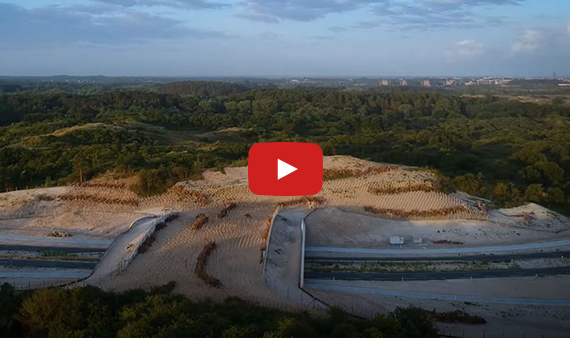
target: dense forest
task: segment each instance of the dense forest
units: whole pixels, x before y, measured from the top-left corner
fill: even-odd
[[[243,87],[219,83],[197,83],[178,83],[147,89],[76,93],[29,92],[0,94],[0,190],[5,191],[28,186],[65,184],[91,178],[107,172],[123,175],[138,174],[142,182],[137,189],[140,194],[160,193],[179,180],[195,178],[206,168],[246,164],[248,149],[253,143],[272,141],[301,141],[318,143],[326,155],[345,154],[371,160],[433,168],[441,174],[441,182],[445,187],[492,199],[498,206],[512,206],[531,200],[566,212],[570,211],[570,109],[556,101],[549,104],[524,103],[488,95],[479,97],[434,93],[388,93],[376,91],[350,91],[339,89],[284,89],[270,88],[244,91]]]
[[[330,309],[327,316],[310,316],[306,313],[290,313],[259,307],[234,298],[228,298],[224,303],[202,302],[193,302],[183,296],[170,294],[171,284],[155,288],[148,292],[133,290],[123,293],[111,293],[92,287],[68,289],[43,289],[17,293],[8,283],[0,287],[0,336],[16,338],[23,337],[111,337],[128,338],[151,337],[204,337],[241,338],[252,337],[275,338],[301,337],[314,338],[322,337],[399,338],[434,338],[439,336],[433,324],[434,314],[418,308],[400,308],[388,315],[379,315],[369,320],[359,319],[337,309]]]

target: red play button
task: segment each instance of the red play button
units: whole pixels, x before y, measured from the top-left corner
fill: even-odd
[[[278,142],[276,143],[259,143],[252,146],[249,151],[248,166],[248,178],[249,188],[252,193],[259,195],[284,196],[316,195],[322,188],[323,166],[322,150],[318,145],[310,143]]]

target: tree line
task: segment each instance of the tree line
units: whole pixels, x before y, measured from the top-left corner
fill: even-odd
[[[78,171],[90,178],[110,170],[128,175],[137,174],[143,183],[137,191],[145,194],[160,193],[178,180],[195,177],[204,169],[246,162],[248,149],[253,143],[273,141],[301,141],[319,143],[326,155],[343,154],[378,161],[433,168],[439,172],[446,187],[492,199],[498,206],[511,206],[529,201],[538,202],[563,211],[570,211],[570,109],[564,105],[525,103],[492,96],[472,97],[438,93],[406,93],[310,88],[246,90],[229,84],[189,83],[173,83],[160,90],[118,90],[89,94],[31,92],[0,95],[0,190],[6,190],[37,184],[63,184],[79,180]]]
[[[215,303],[208,301],[192,301],[185,297],[171,293],[174,283],[152,288],[149,292],[134,290],[121,293],[106,292],[94,287],[63,289],[52,288],[17,293],[8,283],[0,286],[0,336],[16,338],[25,337],[47,338],[56,337],[110,337],[126,338],[159,337],[249,338],[287,338],[292,337],[323,338],[348,337],[371,338],[391,337],[396,338],[435,338],[439,336],[435,327],[433,314],[418,308],[400,308],[387,315],[378,315],[369,320],[354,317],[338,309],[331,308],[325,316],[311,316],[306,313],[290,313],[251,304],[232,296],[222,303]]]

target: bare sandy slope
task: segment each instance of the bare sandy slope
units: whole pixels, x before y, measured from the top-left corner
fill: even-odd
[[[137,210],[114,210],[112,206],[100,209],[94,208],[93,204],[86,201],[75,203],[60,198],[81,189],[77,187],[56,187],[15,191],[0,194],[0,233],[6,234],[44,237],[55,230],[68,232],[75,236],[113,238],[127,229],[130,223],[144,214]]]
[[[55,230],[69,232],[73,237],[114,238],[119,234],[127,230],[131,222],[145,215],[135,212],[103,212],[86,208],[78,209],[74,207],[61,207],[60,213],[53,216],[43,216],[6,220],[0,220],[0,234],[5,234],[40,237],[46,237]]]
[[[534,203],[531,203],[526,205],[508,209],[498,209],[490,212],[490,219],[494,222],[505,225],[556,233],[567,232],[570,228],[570,219]]]
[[[285,204],[284,210],[307,210],[314,207],[327,208],[320,217],[312,234],[311,241],[334,243],[376,245],[384,242],[389,234],[423,237],[430,241],[441,239],[453,240],[460,239],[468,244],[505,243],[565,235],[542,231],[544,219],[548,222],[559,215],[545,214],[542,220],[536,215],[536,223],[525,223],[524,216],[509,216],[507,211],[502,210],[500,223],[470,199],[462,194],[450,195],[434,190],[415,188],[436,185],[436,178],[428,171],[398,166],[387,167],[380,164],[343,156],[333,156],[324,158],[325,170],[334,173],[341,170],[339,178],[325,181],[317,201],[287,197],[255,196],[247,188],[247,167],[226,168],[223,172],[211,170],[204,173],[203,180],[182,182],[163,195],[143,198],[137,196],[123,184],[104,180],[59,191],[53,203],[59,203],[60,214],[50,217],[36,217],[28,221],[17,220],[13,223],[0,223],[0,230],[10,231],[61,228],[102,237],[115,236],[125,230],[133,220],[146,214],[170,210],[179,211],[181,217],[156,234],[158,239],[147,252],[136,257],[130,267],[119,275],[101,279],[101,287],[122,290],[140,287],[147,288],[173,280],[177,282],[176,291],[195,298],[209,298],[220,300],[232,295],[265,305],[285,309],[299,309],[298,305],[284,289],[276,292],[265,284],[260,258],[265,222],[279,204]],[[223,288],[212,288],[195,276],[193,271],[199,253],[208,241],[215,241],[217,246],[207,261],[206,272],[221,281]],[[398,302],[383,304],[373,303],[363,297],[351,297],[363,301],[358,306],[368,310],[366,303],[376,311],[393,308]],[[196,215],[203,213],[210,219],[199,231],[190,228]],[[285,276],[287,286],[295,272],[287,268],[277,272],[270,280]],[[25,203],[13,204],[10,197],[3,194],[4,204],[17,212]],[[222,218],[215,217],[230,202],[238,206]],[[365,211],[364,207],[371,207],[375,210],[390,211],[390,215],[378,215]],[[399,214],[415,214],[404,220],[398,218]],[[292,255],[283,261],[296,260],[298,256]],[[343,213],[337,209],[357,213],[352,215]],[[404,191],[393,193],[377,193],[394,190]],[[333,219],[338,225],[331,225]]]
[[[323,208],[317,210],[307,218],[307,246],[326,246],[389,247],[389,236],[403,236],[408,244],[412,246],[412,239],[422,238],[422,246],[448,247],[451,245],[435,245],[434,242],[441,241],[458,242],[468,245],[483,245],[524,243],[557,238],[562,236],[547,232],[538,231],[528,228],[517,228],[488,222],[472,220],[416,220],[408,221],[383,218],[343,211],[337,208]],[[514,223],[516,219],[510,221]]]
[[[53,188],[43,188],[23,190],[9,192],[0,194],[0,219],[12,217],[26,217],[31,215],[42,214],[46,208],[52,209],[58,206],[58,203],[53,203],[56,198],[70,190],[70,187],[57,187]]]
[[[286,301],[286,296],[280,296],[271,291],[265,284],[262,272],[264,266],[260,262],[260,249],[265,219],[274,212],[274,206],[250,204],[234,208],[224,219],[217,219],[216,215],[221,209],[214,207],[180,213],[180,218],[158,233],[158,239],[146,253],[138,255],[128,269],[115,279],[105,281],[103,286],[111,289],[122,290],[138,287],[147,288],[173,280],[177,282],[176,291],[198,299],[210,299],[222,300],[229,296],[235,296],[255,302],[280,308],[294,309],[294,306]],[[223,287],[219,289],[208,286],[193,273],[197,257],[205,244],[212,240],[216,242],[217,247],[207,261],[207,272],[222,282]],[[205,213],[210,219],[201,230],[193,230],[189,227],[198,213]],[[243,217],[248,212],[251,218]]]

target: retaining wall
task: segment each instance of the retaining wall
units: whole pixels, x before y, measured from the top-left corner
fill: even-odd
[[[277,206],[274,212],[271,217],[271,221],[270,228],[266,241],[265,250],[263,254],[263,275],[265,279],[266,270],[267,256],[267,250],[268,250],[272,232],[273,232],[273,227],[275,220],[276,216],[278,215],[281,210],[281,206]]]

